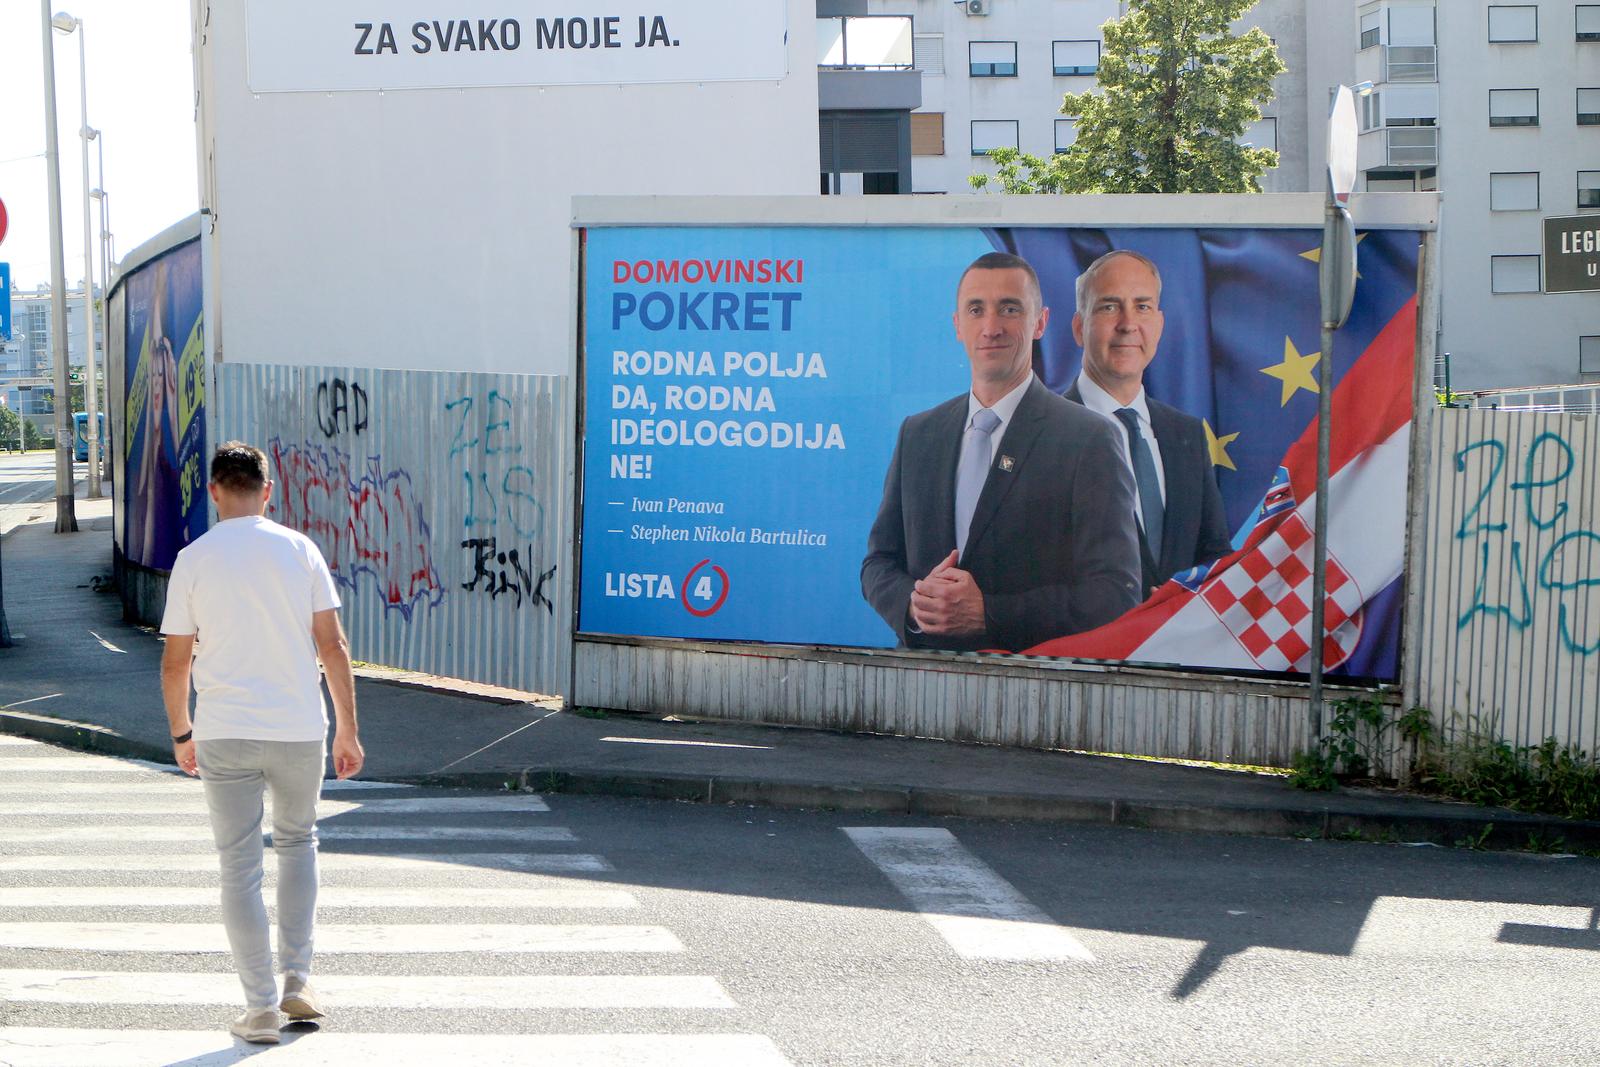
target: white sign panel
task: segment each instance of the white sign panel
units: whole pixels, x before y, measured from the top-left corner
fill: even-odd
[[[511,86],[779,80],[787,75],[787,0],[619,0],[594,13],[577,13],[592,6],[543,0],[249,0],[247,28],[248,82],[251,92],[377,90]]]

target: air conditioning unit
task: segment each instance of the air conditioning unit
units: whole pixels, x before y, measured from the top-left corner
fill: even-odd
[[[970,16],[987,16],[990,12],[990,7],[993,0],[964,0],[965,13]]]

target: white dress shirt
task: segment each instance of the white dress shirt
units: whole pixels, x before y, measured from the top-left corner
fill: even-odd
[[[1116,425],[1124,444],[1123,457],[1129,471],[1135,475],[1127,429],[1114,412],[1124,407],[1132,408],[1137,414],[1140,434],[1149,447],[1157,476],[1158,485],[1163,503],[1167,501],[1164,468],[1160,448],[1153,431],[1145,394],[1142,386],[1131,404],[1122,404],[1097,384],[1085,373],[1080,373],[1077,382],[1078,390],[1086,407],[1106,417]],[[1142,502],[1136,494],[1136,506],[1140,513],[1140,523],[1143,528]]]

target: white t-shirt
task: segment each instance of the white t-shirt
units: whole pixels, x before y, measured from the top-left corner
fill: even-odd
[[[193,676],[197,699],[194,733],[197,740],[239,739],[295,742],[321,740],[326,736],[327,718],[312,630],[312,613],[341,605],[322,553],[308,537],[258,515],[224,520],[179,553],[171,571],[161,631],[169,636],[197,635]]]

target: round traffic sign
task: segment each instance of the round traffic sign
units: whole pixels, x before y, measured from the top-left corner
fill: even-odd
[[[8,222],[7,214],[3,200],[0,200],[0,243],[2,243],[6,235]]]

